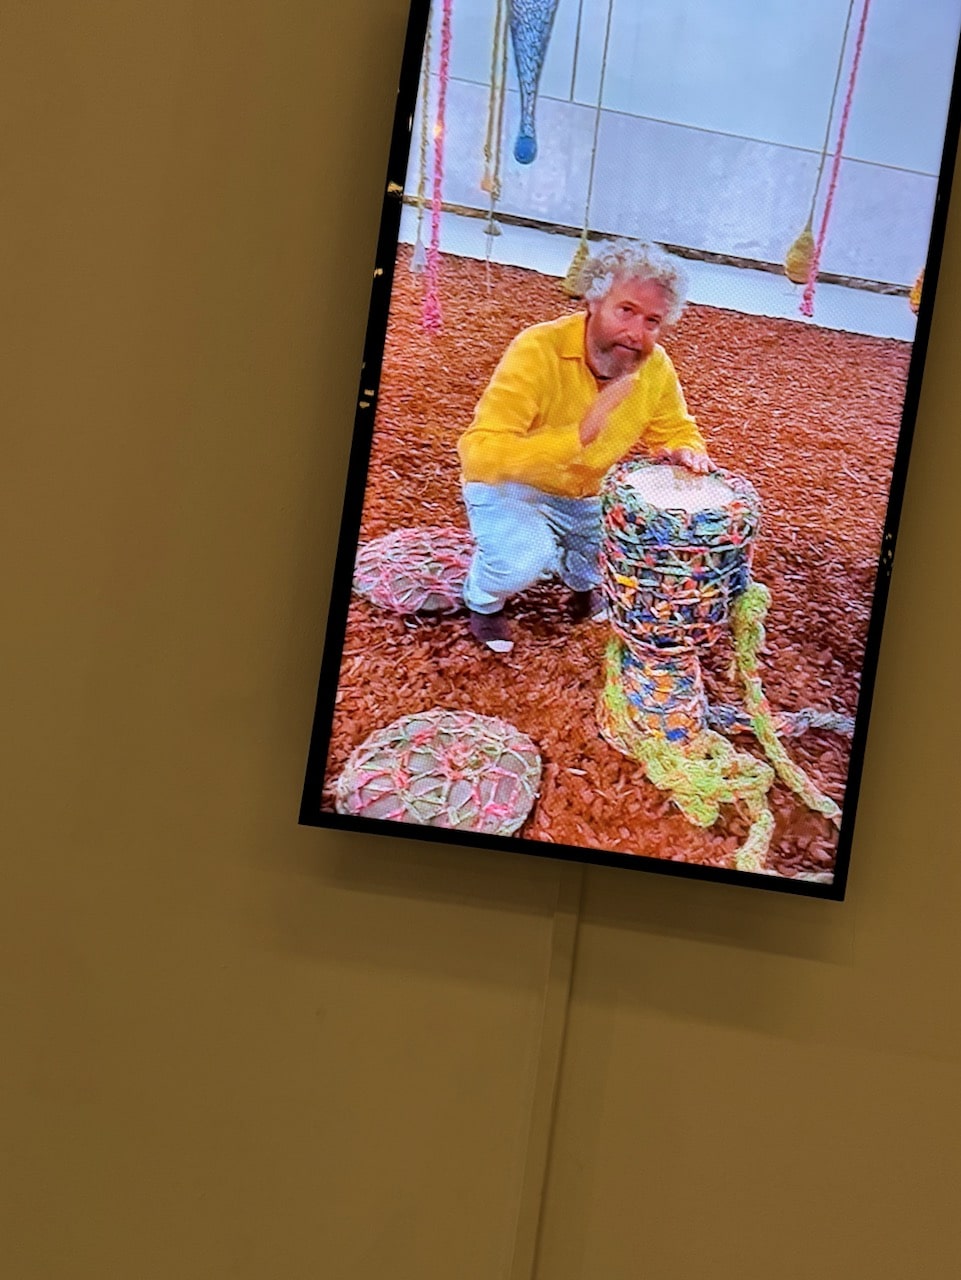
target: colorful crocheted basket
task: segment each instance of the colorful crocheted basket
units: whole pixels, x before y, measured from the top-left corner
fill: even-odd
[[[720,469],[709,476],[676,479],[677,468],[631,459],[615,466],[605,479],[601,497],[604,520],[604,537],[601,562],[612,628],[628,643],[643,643],[669,651],[713,645],[727,626],[731,602],[748,586],[753,542],[760,523],[761,500],[748,480]]]
[[[335,787],[335,805],[338,813],[496,835],[509,835],[517,831],[530,813],[538,792],[542,768],[540,755],[530,739],[506,721],[469,712],[434,709],[418,714],[405,716],[369,736],[351,755]]]
[[[425,612],[453,612],[462,606],[462,592],[473,551],[473,544],[468,530],[454,527],[428,526],[399,529],[361,546],[355,562],[353,585],[355,591],[380,607],[402,614]]]

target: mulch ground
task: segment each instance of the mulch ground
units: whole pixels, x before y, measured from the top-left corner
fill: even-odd
[[[854,714],[911,345],[691,304],[665,342],[716,463],[750,478],[763,498],[763,521],[753,573],[773,591],[763,677],[776,710],[808,707]],[[354,597],[350,606],[323,804],[332,808],[331,787],[351,751],[374,730],[403,715],[433,707],[464,708],[509,720],[538,743],[545,767],[539,800],[520,838],[726,867],[747,832],[747,821],[733,807],[708,831],[691,826],[633,764],[598,737],[594,713],[607,628],[568,621],[564,588],[544,583],[508,605],[516,639],[513,653],[500,657],[476,646],[467,635],[466,616],[399,618]],[[444,333],[432,339],[420,327],[422,278],[411,275],[406,246],[399,254],[362,529],[364,541],[409,524],[467,524],[460,498],[456,441],[505,346],[522,327],[577,308],[559,292],[557,281],[523,269],[490,266],[470,260],[445,257],[443,268]],[[777,782],[769,795],[776,822],[769,864],[782,876],[831,872],[837,832]],[[812,731],[787,743],[791,754],[825,792],[843,803],[850,740],[828,732]],[[711,700],[735,700],[726,675],[732,654],[723,642],[702,658]],[[761,753],[743,734],[736,745]]]

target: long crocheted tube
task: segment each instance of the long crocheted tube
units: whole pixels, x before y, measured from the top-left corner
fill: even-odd
[[[815,708],[807,707],[794,712],[774,711],[774,727],[780,737],[793,737],[802,735],[812,729],[825,730],[849,737],[853,735],[854,717],[840,713],[820,711]],[[707,721],[710,727],[725,733],[754,733],[753,719],[736,705],[722,704],[708,704]]]
[[[772,709],[764,692],[759,672],[758,654],[764,643],[764,624],[770,604],[770,592],[762,583],[751,582],[745,592],[737,598],[732,607],[731,621],[737,666],[745,688],[745,704],[751,717],[754,732],[781,780],[813,810],[822,814],[838,825],[841,812],[837,804],[817,788],[800,767],[791,760],[779,738]]]
[[[639,732],[633,721],[630,706],[621,684],[623,645],[616,637],[609,643],[605,657],[605,681],[598,708],[598,723],[604,737],[621,752],[642,764],[651,783],[667,793],[687,819],[699,827],[709,827],[718,820],[721,804],[744,803],[751,825],[746,841],[735,854],[734,865],[740,871],[762,872],[775,822],[765,799],[775,776],[770,766],[747,753],[739,752],[722,736],[708,728],[681,746],[660,737]]]

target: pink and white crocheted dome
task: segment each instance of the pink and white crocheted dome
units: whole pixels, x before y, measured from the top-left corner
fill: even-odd
[[[532,809],[540,784],[541,758],[532,740],[506,721],[469,712],[435,709],[401,718],[372,734],[352,753],[335,787],[335,805],[339,813],[489,834],[510,835],[519,829]]]
[[[473,551],[473,544],[468,530],[456,527],[429,526],[399,529],[361,546],[355,562],[353,585],[355,591],[380,607],[402,614],[455,611],[462,606],[462,592]]]

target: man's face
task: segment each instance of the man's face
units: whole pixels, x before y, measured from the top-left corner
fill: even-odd
[[[652,351],[659,339],[668,307],[668,297],[662,286],[652,280],[623,279],[615,277],[614,283],[605,297],[595,302],[588,301],[586,329],[586,351],[588,363],[598,378],[609,379],[633,372]]]

